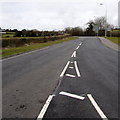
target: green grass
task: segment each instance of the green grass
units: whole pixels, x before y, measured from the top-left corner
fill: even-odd
[[[12,37],[13,38],[15,33],[13,32],[7,32],[6,34],[2,34],[2,38],[11,38]]]
[[[40,43],[32,44],[28,46],[25,46],[13,48],[2,49],[2,58],[12,55],[20,53],[22,53],[34,50],[38,49],[52,45],[60,43],[67,41],[78,39],[80,37],[70,37],[65,39],[53,41],[44,43]]]
[[[120,37],[105,37],[114,43],[116,43],[116,44],[120,45]]]

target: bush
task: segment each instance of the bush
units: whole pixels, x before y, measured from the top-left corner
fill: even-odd
[[[70,36],[68,35],[66,35],[62,36],[64,35],[61,35],[57,36],[53,36],[49,37],[51,36],[43,37],[32,37],[26,38],[28,37],[24,38],[23,37],[19,38],[6,38],[4,39],[3,37],[2,41],[2,45],[3,49],[5,47],[17,47],[22,46],[26,44],[35,43],[42,43],[50,41],[53,41],[61,39],[68,37]]]

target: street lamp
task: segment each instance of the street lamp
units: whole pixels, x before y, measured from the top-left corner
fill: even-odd
[[[105,26],[105,37],[107,37],[107,6],[105,4],[101,3],[99,4],[101,5],[105,5],[106,10],[105,11],[105,17],[106,21]]]

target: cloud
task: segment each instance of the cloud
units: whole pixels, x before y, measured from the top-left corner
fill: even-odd
[[[90,0],[57,0],[57,3],[56,0],[38,0],[40,1],[33,0],[35,1],[30,0],[29,2],[26,0],[22,1],[16,0],[18,2],[16,2],[13,0],[9,0],[10,2],[7,0],[2,1],[4,2],[0,2],[0,3],[2,6],[1,15],[2,13],[2,18],[0,18],[2,22],[1,26],[3,27],[1,28],[14,28],[21,29],[25,28],[26,29],[30,29],[35,28],[41,30],[46,30],[63,29],[66,27],[70,26],[74,27],[76,26],[80,26],[84,27],[86,23],[90,20],[96,18],[94,17],[104,16],[105,14],[105,5],[106,5],[108,12],[107,13],[108,22],[113,23],[111,24],[117,25],[117,6],[118,0],[91,0],[90,4],[89,1]],[[102,6],[98,5],[102,2],[104,5]]]

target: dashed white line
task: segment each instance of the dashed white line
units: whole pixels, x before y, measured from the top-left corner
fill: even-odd
[[[71,77],[75,77],[75,75],[67,74],[66,75],[66,76]]]
[[[15,58],[29,54],[39,51],[49,48],[50,47],[46,47],[44,48],[43,48],[31,51],[30,52],[22,53],[18,55],[16,55],[12,57],[9,57],[1,60],[3,61]]]
[[[63,77],[64,74],[70,62],[71,61],[68,61],[65,67],[60,75],[60,77]]]
[[[69,63],[74,63],[72,61]]]
[[[81,46],[82,45],[82,41],[79,45]]]
[[[78,50],[80,46],[79,46],[75,49]]]
[[[42,120],[46,111],[47,111],[47,109],[52,99],[55,95],[50,95],[47,100],[42,109],[40,112],[40,113],[37,118],[37,120]]]
[[[75,60],[74,63],[75,67],[78,77],[81,77],[80,73],[77,66],[77,62]]]
[[[103,120],[108,120],[108,119],[105,115],[97,104],[95,100],[94,99],[91,94],[87,94],[88,97],[92,104],[95,108],[96,110]]]
[[[85,99],[85,97],[76,95],[74,94],[68,93],[63,91],[58,94],[60,94],[66,96],[67,96],[78,99],[83,100]]]

